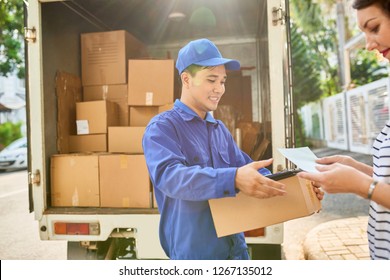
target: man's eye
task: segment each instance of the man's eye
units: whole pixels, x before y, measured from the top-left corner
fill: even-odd
[[[215,80],[209,79],[208,80],[209,82],[214,83],[215,83]]]

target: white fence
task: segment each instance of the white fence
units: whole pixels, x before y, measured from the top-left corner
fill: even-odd
[[[365,85],[321,100],[317,102],[309,104],[301,108],[300,113],[305,128],[306,136],[316,140],[325,140],[328,147],[352,151],[366,154],[370,154],[373,141],[386,123],[390,119],[389,104],[390,77],[382,79]]]

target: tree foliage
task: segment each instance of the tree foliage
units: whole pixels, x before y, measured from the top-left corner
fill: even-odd
[[[351,81],[354,86],[359,86],[364,85],[388,76],[389,75],[386,66],[379,62],[377,54],[374,52],[370,52],[360,49],[353,53],[353,57],[351,65]]]
[[[25,73],[24,64],[23,32],[24,22],[23,0],[0,0],[0,27],[1,31],[0,40],[0,75],[7,76],[15,71],[19,78],[24,78]]]
[[[303,131],[297,111],[302,106],[310,102],[316,101],[323,97],[330,96],[342,92],[344,85],[341,85],[338,52],[338,40],[336,16],[331,14],[334,10],[335,5],[340,0],[290,0],[291,34],[291,41],[293,88],[294,112],[296,141],[297,145],[306,145]],[[364,50],[359,50],[351,53],[351,80],[356,85],[362,85],[379,79],[388,75],[385,66],[379,63],[375,55]],[[350,37],[353,32],[347,29],[345,33]]]
[[[0,150],[4,147],[8,145],[15,140],[23,136],[22,135],[21,129],[22,123],[20,122],[16,123],[6,122],[1,124],[0,125]]]

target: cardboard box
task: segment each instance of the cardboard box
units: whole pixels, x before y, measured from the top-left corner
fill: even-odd
[[[124,30],[115,31],[88,33],[81,34],[81,56],[82,82],[83,86],[92,85],[125,84],[127,83],[127,61],[131,58],[138,58],[147,57],[145,50],[145,46],[139,40],[129,33]]]
[[[142,138],[146,127],[108,127],[108,151],[111,153],[122,153],[139,154],[143,154],[142,142]]]
[[[113,101],[117,100],[121,100],[125,98],[127,99],[128,92],[127,84],[118,84],[114,85],[103,85],[87,86],[83,86],[83,101],[89,101],[106,100]]]
[[[89,135],[73,135],[69,136],[69,152],[107,152],[107,134],[93,134]]]
[[[127,103],[128,101],[127,93],[128,89],[127,88],[127,84],[119,84],[117,85],[108,85],[86,86],[83,87],[83,101],[89,101],[106,100],[111,101],[117,104],[118,109],[119,121],[120,126],[129,126],[129,107]]]
[[[310,182],[294,176],[279,181],[286,185],[287,195],[274,197],[266,199],[259,199],[248,196],[240,192],[234,197],[209,200],[211,211],[218,238],[224,236],[264,227],[294,219],[310,215],[321,209],[321,204],[312,188]]]
[[[108,134],[108,126],[117,126],[119,123],[119,119],[118,115],[117,104],[106,100],[100,101],[94,101],[80,102],[76,103],[76,113],[77,133],[78,135],[87,134]]]
[[[173,102],[174,86],[174,60],[128,60],[128,105],[133,106],[157,106]]]
[[[151,208],[149,176],[144,155],[129,155],[120,154],[116,155],[102,155],[99,157],[100,173],[100,196],[101,207],[115,207],[138,208]]]
[[[98,155],[74,154],[63,154],[61,155],[55,155],[51,157],[51,200],[52,206],[71,207],[100,207],[99,178]]]
[[[136,126],[138,127],[143,126],[147,126],[147,125],[152,118],[159,113],[159,107],[157,106],[138,106],[136,107],[130,106],[129,115],[129,125],[132,126]]]

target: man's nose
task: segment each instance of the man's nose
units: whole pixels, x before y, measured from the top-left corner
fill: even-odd
[[[223,94],[225,89],[224,84],[216,83],[214,88],[214,92]]]

